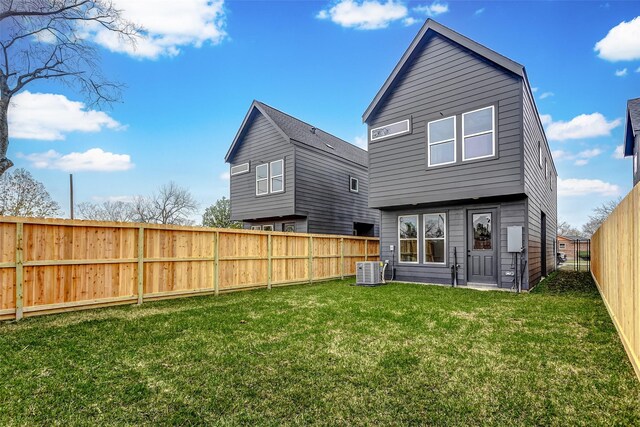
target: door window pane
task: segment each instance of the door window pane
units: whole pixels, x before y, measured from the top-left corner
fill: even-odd
[[[492,250],[492,217],[491,213],[472,214],[473,232],[473,250]]]

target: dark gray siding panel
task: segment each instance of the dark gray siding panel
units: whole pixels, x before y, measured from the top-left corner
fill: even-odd
[[[502,288],[512,288],[514,276],[507,276],[507,272],[514,271],[514,260],[513,255],[507,252],[507,227],[515,225],[526,227],[526,200],[515,201],[495,203],[455,204],[441,207],[391,210],[381,210],[381,260],[391,260],[395,255],[396,280],[403,281],[444,284],[450,284],[451,278],[450,266],[454,263],[454,247],[457,251],[459,268],[458,277],[458,282],[462,285],[466,284],[467,244],[467,213],[468,209],[493,208],[497,210],[499,227],[498,274],[498,286]],[[438,266],[423,264],[402,264],[398,263],[398,241],[397,220],[398,216],[416,214],[420,215],[432,212],[447,212],[447,251],[448,257],[446,265]],[[418,241],[420,256],[424,255],[424,242],[419,237]],[[528,281],[525,275],[523,289],[528,289]],[[390,250],[390,245],[394,245],[397,249],[393,255]],[[422,233],[422,218],[419,222],[419,233]]]
[[[547,274],[555,269],[555,262],[557,223],[557,173],[554,167],[549,147],[543,131],[538,120],[534,102],[527,86],[523,84],[522,88],[523,96],[524,167],[525,191],[528,197],[528,273],[531,285],[535,285],[542,277],[541,262],[541,213],[545,213],[547,218],[546,243],[546,254]],[[543,157],[542,166],[540,166],[538,152],[538,143],[541,144]],[[544,163],[547,158],[550,177],[545,177]]]
[[[239,148],[231,159],[231,165],[250,162],[250,171],[244,174],[231,176],[230,183],[231,215],[233,220],[243,220],[290,215],[294,215],[294,152],[293,145],[284,139],[281,135],[262,114],[254,110],[248,130],[239,144]],[[285,159],[285,192],[260,196],[256,196],[255,183],[256,165],[274,160]]]
[[[406,119],[412,118],[412,133],[369,143],[370,196],[368,204],[372,207],[384,207],[470,198],[523,193],[522,162],[522,86],[520,78],[495,66],[471,52],[436,34],[422,43],[411,63],[399,77],[395,86],[369,121],[369,129]],[[496,158],[461,163],[462,143],[462,124],[460,114],[493,104],[496,109]],[[453,115],[457,115],[457,164],[434,168],[427,168],[426,126],[429,121]]]
[[[354,222],[370,223],[375,225],[375,235],[379,236],[379,211],[368,208],[368,192],[369,188],[367,170],[362,166],[300,144],[296,144],[296,212],[308,216],[308,229],[309,233],[352,235]],[[359,193],[350,192],[349,184],[350,175],[359,180]]]

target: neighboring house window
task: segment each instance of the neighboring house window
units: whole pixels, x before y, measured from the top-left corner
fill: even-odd
[[[560,249],[564,249],[566,248],[566,244],[564,243],[559,243],[559,247]]]
[[[249,172],[249,163],[246,163],[234,166],[233,167],[232,165],[230,174],[233,176],[233,175],[237,175]]]
[[[262,228],[259,224],[258,226],[251,226],[251,230],[262,230]]]
[[[274,225],[263,225],[262,228],[263,231],[273,231],[274,229]]]
[[[295,223],[287,223],[283,224],[283,231],[286,232],[295,232]]]
[[[538,149],[539,161],[539,165],[542,169],[543,164],[543,160],[542,151],[541,143],[542,142],[538,141]]]
[[[462,114],[463,149],[463,161],[491,157],[495,155],[494,108],[494,106],[485,108],[465,113]]]
[[[416,215],[398,216],[399,253],[399,261],[405,263],[418,263],[418,216]]]
[[[424,236],[424,263],[436,263],[441,264],[445,263],[446,257],[446,217],[445,213],[436,213],[432,214],[426,214],[423,216]]]
[[[379,127],[375,128],[371,130],[370,139],[372,142],[378,140],[392,137],[397,136],[411,132],[411,124],[409,119],[407,119],[402,121]]]
[[[256,167],[256,195],[263,195],[269,193],[269,165],[265,163],[266,164],[261,164]]]
[[[359,191],[359,181],[358,179],[354,177],[350,177],[350,191],[356,193],[360,192]]]
[[[456,116],[449,117],[429,122],[427,126],[428,128],[428,166],[442,165],[455,163],[456,155],[456,146],[455,142],[456,134]]]
[[[271,177],[270,179],[271,185],[270,189],[271,193],[275,193],[284,191],[284,182],[283,178],[284,176],[283,159],[271,162],[270,167],[270,173]]]

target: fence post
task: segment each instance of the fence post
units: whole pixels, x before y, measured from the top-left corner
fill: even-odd
[[[309,235],[308,250],[308,260],[309,280],[309,284],[313,283],[313,237]]]
[[[340,251],[340,271],[341,279],[344,279],[344,238],[341,238],[340,241],[341,248]]]
[[[267,284],[267,288],[270,290],[272,286],[272,236],[270,233],[268,236],[268,252],[267,256],[268,260],[268,271]]]
[[[366,239],[365,242],[365,262],[368,261],[368,239]]]
[[[219,231],[216,231],[215,234],[214,257],[214,292],[215,296],[219,296],[219,239],[220,235]]]
[[[138,295],[138,305],[141,305],[143,302],[144,280],[144,227],[139,227],[138,236],[138,281],[137,285]]]
[[[16,242],[15,265],[16,286],[15,293],[16,297],[15,301],[16,313],[16,320],[21,320],[23,317],[23,307],[24,303],[23,284],[24,279],[23,272],[23,263],[24,259],[23,248],[23,223],[16,223]]]

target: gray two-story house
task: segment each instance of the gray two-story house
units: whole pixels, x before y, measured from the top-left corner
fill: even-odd
[[[224,160],[230,164],[230,185],[231,219],[243,222],[245,229],[370,236],[378,236],[380,211],[368,208],[368,160],[366,151],[309,124],[258,101],[253,101]]]
[[[627,103],[626,120],[624,142],[624,156],[627,157],[631,156],[633,164],[633,185],[635,186],[640,180],[640,98],[629,99]]]
[[[557,205],[557,174],[524,67],[472,40],[432,20],[428,19],[362,116],[368,127],[369,179],[369,207],[381,210],[381,259],[391,261],[395,280],[450,284],[455,253],[458,261],[457,283],[462,286],[473,285],[498,288],[512,288],[520,276],[522,289],[529,289],[555,268]],[[522,241],[521,250],[509,251],[508,241]],[[507,237],[515,229],[518,234]]]

